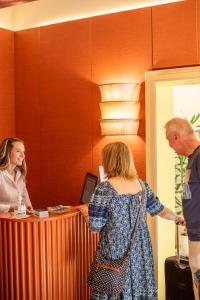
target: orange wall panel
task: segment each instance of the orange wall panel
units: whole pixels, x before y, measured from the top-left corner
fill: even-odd
[[[28,169],[27,184],[33,205],[37,202],[37,206],[41,205],[41,161],[41,118],[40,109],[41,111],[40,102],[40,86],[39,43],[39,29],[22,30],[15,33],[15,62],[16,70],[15,74],[16,96],[16,135],[24,140],[26,149],[26,158]]]
[[[0,29],[0,109],[1,113],[0,122],[0,138],[1,142],[4,138],[15,135],[15,101],[14,78],[14,33],[11,31],[3,29]]]
[[[92,18],[92,80],[97,84],[117,82],[130,82],[135,81],[143,83],[145,72],[152,68],[151,27],[151,8],[132,11]],[[98,170],[98,166],[101,162],[101,150],[105,144],[111,142],[119,140],[128,144],[131,148],[134,156],[136,167],[140,176],[145,178],[145,145],[143,140],[145,135],[144,128],[144,85],[142,85],[140,95],[141,107],[140,124],[139,133],[140,137],[136,136],[127,136],[101,137],[100,132],[100,126],[98,120],[100,117],[99,105],[100,97],[98,86],[96,86],[93,92],[94,109],[93,114],[93,165],[96,173]]]
[[[102,83],[135,81],[144,82],[144,72],[152,69],[151,25],[151,8],[146,8],[144,9],[139,9],[131,11],[105,15],[92,18],[91,24],[92,28],[91,34],[92,44],[92,78],[95,83],[100,84]]]
[[[160,6],[152,7],[153,40],[153,68],[165,68],[170,67],[190,65],[194,65],[199,63],[198,52],[198,40],[197,21],[198,23],[197,14],[197,2],[200,0],[184,0],[186,1]]]
[[[91,108],[91,91],[93,83],[91,81],[90,24],[87,19],[44,27],[40,29],[40,68],[41,72],[40,83],[41,111],[41,122],[42,129],[41,134],[42,146],[41,150],[42,172],[42,198],[46,204],[59,203],[70,204],[79,203],[82,186],[85,174],[88,171],[92,172],[92,147],[91,124],[92,109]]]

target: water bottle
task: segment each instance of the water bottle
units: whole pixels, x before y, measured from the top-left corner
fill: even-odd
[[[17,205],[17,210],[15,210],[15,217],[25,217],[26,215],[26,206],[23,199],[20,192],[19,194],[18,192]]]
[[[20,210],[21,208],[20,212],[22,217],[25,217],[26,215],[26,206],[24,201],[22,197],[23,196],[19,196],[21,197],[21,205]]]

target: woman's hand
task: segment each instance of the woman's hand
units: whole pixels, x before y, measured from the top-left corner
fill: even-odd
[[[87,224],[89,223],[88,208],[88,204],[84,204],[86,205],[81,205],[79,208],[79,209],[85,220]]]
[[[164,209],[158,214],[159,216],[168,220],[172,220],[176,222],[177,223],[181,223],[179,224],[185,225],[185,221],[183,217],[175,214],[173,211],[166,207],[164,207]]]

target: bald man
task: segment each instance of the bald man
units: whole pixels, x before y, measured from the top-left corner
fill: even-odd
[[[170,147],[175,150],[178,155],[182,155],[188,157],[188,162],[187,166],[186,171],[183,196],[183,212],[186,223],[189,241],[189,260],[191,271],[192,271],[195,300],[200,300],[200,142],[195,135],[194,131],[189,121],[185,119],[179,118],[174,118],[169,121],[165,124],[166,136]]]

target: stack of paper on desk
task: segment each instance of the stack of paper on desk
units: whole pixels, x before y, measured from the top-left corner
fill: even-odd
[[[56,206],[48,207],[48,210],[49,214],[60,214],[68,212],[70,210],[71,206],[68,206],[58,205]]]
[[[34,212],[35,215],[41,217],[48,217],[49,215],[48,210],[41,208],[37,208],[39,209],[35,209]]]

